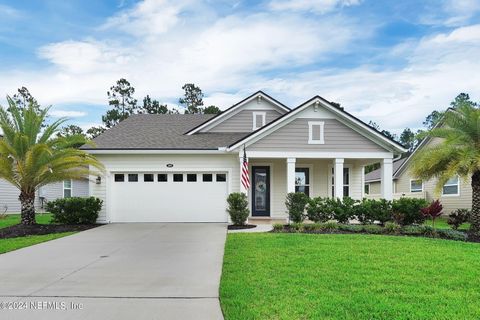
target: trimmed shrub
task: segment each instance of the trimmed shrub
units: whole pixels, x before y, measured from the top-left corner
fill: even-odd
[[[447,222],[452,228],[452,229],[457,230],[461,224],[462,224],[469,221],[471,213],[470,210],[466,209],[456,209],[449,214]]]
[[[428,206],[428,203],[423,199],[409,198],[403,197],[392,201],[392,217],[395,222],[400,225],[422,224],[425,220],[425,217],[420,210]]]
[[[358,233],[363,231],[363,226],[361,225],[342,224],[341,224],[339,226],[339,230],[348,232],[357,233]]]
[[[327,200],[328,198],[316,197],[308,200],[308,203],[306,208],[307,214],[308,219],[315,222],[325,222],[333,218],[333,214],[332,209]]]
[[[410,226],[406,226],[402,228],[402,233],[406,235],[423,235],[424,231],[423,227],[419,226],[412,225]]]
[[[83,197],[72,197],[68,198],[58,199],[47,203],[46,208],[53,216],[52,220],[54,223],[69,224],[94,224],[102,207],[103,201],[97,198],[93,197],[81,198]]]
[[[467,234],[463,232],[455,230],[445,229],[441,229],[437,231],[438,236],[442,238],[447,239],[459,241],[466,241],[467,239]]]
[[[332,218],[339,223],[348,223],[351,218],[352,220],[355,216],[355,205],[359,202],[349,197],[343,197],[343,201],[338,198],[329,198],[325,200],[326,210],[332,214]]]
[[[398,224],[394,222],[386,222],[383,229],[385,233],[390,234],[397,234],[400,232],[401,228],[402,227]]]
[[[364,198],[358,205],[354,207],[355,215],[356,219],[362,224],[370,224],[374,222],[374,220],[372,217],[372,213],[369,206],[369,201],[374,201],[376,200],[371,200]]]
[[[284,230],[284,226],[283,224],[275,223],[277,224],[273,224],[273,232],[282,232]]]
[[[382,227],[379,227],[381,226],[370,224],[372,225],[363,225],[362,228],[363,231],[370,234],[381,234],[383,231]]]
[[[312,224],[305,224],[303,227],[305,232],[317,232],[322,230],[323,226],[323,224],[319,223],[314,223]]]
[[[371,223],[375,221],[381,222],[379,223],[383,225],[388,221],[391,221],[392,217],[391,201],[388,201],[384,199],[377,200],[373,199],[364,199],[360,205],[364,207],[360,210],[364,215],[361,219],[366,223]],[[359,208],[357,208],[356,211],[359,212]]]
[[[305,207],[308,201],[308,196],[300,191],[296,193],[288,193],[286,199],[285,205],[286,205],[290,220],[296,223],[301,223],[305,218]]]
[[[227,198],[228,207],[227,210],[234,225],[244,225],[249,215],[247,194],[235,192],[230,194]]]

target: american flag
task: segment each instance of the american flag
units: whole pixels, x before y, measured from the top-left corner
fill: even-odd
[[[247,190],[250,188],[250,180],[249,175],[248,162],[245,149],[245,145],[244,147],[244,151],[241,176],[241,182],[244,188]]]

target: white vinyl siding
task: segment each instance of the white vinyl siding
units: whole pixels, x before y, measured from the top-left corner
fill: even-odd
[[[228,118],[209,130],[204,132],[252,132],[254,125],[258,128],[263,124],[267,124],[273,121],[283,115],[275,110],[243,110]]]

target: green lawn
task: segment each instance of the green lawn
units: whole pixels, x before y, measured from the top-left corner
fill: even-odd
[[[0,228],[4,228],[7,227],[20,223],[21,219],[20,218],[20,214],[11,214],[6,216],[6,218],[0,219]],[[49,212],[44,214],[38,214],[36,215],[36,219],[37,223],[42,224],[47,224],[51,223],[52,216]]]
[[[442,229],[451,229],[451,227],[452,226],[448,225],[447,220],[449,218],[443,217],[436,219],[435,224],[435,228]],[[461,225],[460,224],[459,230],[463,230],[464,231],[469,229],[470,225],[469,223],[465,223]],[[433,220],[429,219],[425,221],[425,225],[429,225],[432,226],[432,221]]]
[[[480,319],[480,308],[478,304],[480,297],[480,244],[423,238],[373,235],[334,235],[278,234],[267,233],[263,234],[228,234],[220,291],[221,303],[226,319],[465,319]]]
[[[25,247],[31,246],[39,243],[59,238],[70,235],[76,232],[66,232],[64,233],[58,233],[43,235],[12,238],[4,239],[0,239],[0,254],[19,249]]]

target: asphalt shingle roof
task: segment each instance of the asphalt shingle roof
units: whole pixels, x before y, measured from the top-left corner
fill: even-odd
[[[381,169],[377,169],[373,171],[368,173],[369,174],[365,174],[365,182],[367,182],[379,180],[381,179]],[[393,177],[396,178],[396,176],[397,172],[400,167],[408,158],[409,157],[406,157],[393,162]]]
[[[81,149],[188,149],[216,149],[219,147],[225,147],[247,135],[249,133],[200,133],[192,135],[185,135],[186,132],[213,117],[215,115],[191,114],[161,114],[159,115],[143,114],[141,115],[133,115],[94,139],[95,146],[85,146]]]

